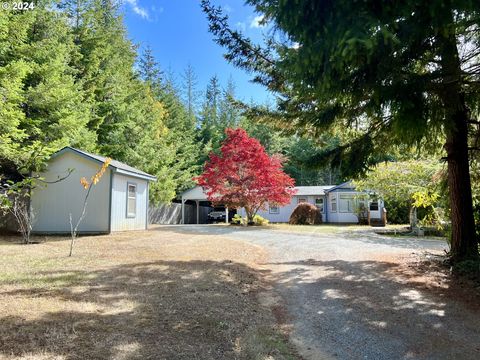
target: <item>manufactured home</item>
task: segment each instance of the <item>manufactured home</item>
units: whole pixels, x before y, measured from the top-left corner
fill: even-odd
[[[38,174],[43,181],[37,181],[37,185],[31,194],[30,207],[34,217],[33,232],[38,233],[70,233],[70,213],[74,223],[80,217],[86,192],[79,180],[83,177],[89,180],[93,175],[97,173],[106,160],[103,156],[93,154],[70,147],[66,147],[52,155],[44,172]],[[155,177],[121,162],[112,160],[98,183],[92,187],[88,200],[85,216],[79,227],[79,233],[109,233],[115,231],[148,229],[148,210],[149,182],[156,181]]]
[[[274,223],[284,223],[289,221],[290,216],[295,208],[300,203],[310,203],[316,206],[321,210],[323,223],[334,223],[355,224],[361,222],[359,216],[363,215],[368,223],[381,225],[385,223],[385,209],[382,199],[371,198],[367,193],[356,191],[350,181],[339,185],[317,186],[299,186],[295,187],[296,193],[292,196],[289,204],[282,206],[269,206],[264,210],[260,210],[257,214],[263,217]],[[207,197],[202,188],[198,186],[187,191],[182,194],[182,204],[190,203],[195,204],[197,211],[197,217],[195,223],[204,223],[205,216],[201,216],[209,205]],[[226,209],[230,214],[234,211],[242,216],[246,215],[244,209]]]
[[[301,203],[309,203],[318,207],[322,215],[322,222],[327,223],[355,224],[360,222],[359,215],[362,211],[365,215],[365,220],[370,219],[370,223],[381,223],[384,210],[385,212],[382,199],[369,199],[368,194],[362,192],[356,191],[350,182],[347,182],[336,186],[332,185],[326,186],[299,186],[294,188],[298,191],[292,197],[290,203],[281,207],[275,206],[268,206],[266,210],[261,210],[257,213],[271,222],[277,223],[288,222],[291,214],[297,205]],[[239,213],[243,216],[246,216],[243,208]]]

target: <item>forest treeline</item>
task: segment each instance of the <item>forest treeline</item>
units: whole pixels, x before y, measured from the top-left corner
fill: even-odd
[[[231,77],[223,87],[219,78],[213,74],[205,90],[199,88],[193,67],[189,66],[180,74],[164,71],[148,46],[141,49],[129,39],[118,2],[111,0],[40,0],[33,11],[4,11],[0,12],[0,160],[0,179],[18,180],[26,174],[40,169],[52,153],[67,145],[113,158],[139,168],[158,177],[158,181],[152,186],[151,199],[154,203],[171,201],[182,191],[193,185],[192,177],[199,174],[210,151],[218,150],[226,128],[242,126],[251,135],[259,139],[269,153],[282,153],[286,157],[285,169],[296,181],[297,185],[312,185],[334,183],[340,181],[338,172],[329,168],[312,169],[306,166],[310,157],[320,150],[318,142],[297,136],[286,135],[270,126],[256,123],[244,117],[235,105],[235,83]],[[336,141],[328,138],[323,144]]]

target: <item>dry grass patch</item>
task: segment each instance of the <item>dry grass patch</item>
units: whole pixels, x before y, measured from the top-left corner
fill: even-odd
[[[182,234],[160,229],[152,231],[123,233],[108,236],[82,237],[77,243],[73,258],[68,257],[68,238],[47,238],[44,243],[33,245],[18,245],[9,238],[0,239],[0,358],[47,359],[279,359],[297,359],[268,306],[261,306],[257,296],[267,288],[257,264],[265,259],[261,248],[241,242],[203,235]]]
[[[335,234],[349,232],[364,231],[375,230],[369,225],[345,224],[331,224],[309,225],[294,225],[286,223],[277,223],[273,224],[269,224],[268,229],[303,234],[303,233],[318,234]],[[388,225],[379,229],[391,231],[403,229],[406,225]]]

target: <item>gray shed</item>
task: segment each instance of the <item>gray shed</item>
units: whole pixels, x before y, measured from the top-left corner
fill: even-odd
[[[80,183],[82,177],[89,179],[96,173],[105,161],[105,157],[93,154],[70,147],[66,147],[52,155],[45,172],[39,174],[47,184],[39,181],[31,196],[31,211],[34,217],[33,232],[38,233],[70,233],[69,214],[75,220],[79,218],[83,207],[83,201],[86,191]],[[79,228],[80,233],[109,233],[113,231],[134,230],[143,230],[148,228],[148,213],[149,181],[156,181],[156,177],[118,161],[112,160],[102,178],[92,189],[89,198],[85,217]],[[54,182],[66,176],[64,180]]]

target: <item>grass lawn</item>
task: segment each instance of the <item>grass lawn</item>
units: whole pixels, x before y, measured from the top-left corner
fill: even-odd
[[[0,358],[6,359],[200,359],[298,359],[287,341],[288,324],[278,324],[279,309],[258,300],[270,296],[269,284],[262,280],[262,270],[256,264],[265,259],[261,248],[235,241],[201,235],[192,235],[152,231],[128,232],[105,236],[83,237],[78,240],[72,259],[67,256],[69,244],[67,238],[47,238],[45,242],[33,245],[19,245],[13,237],[0,238]]]

